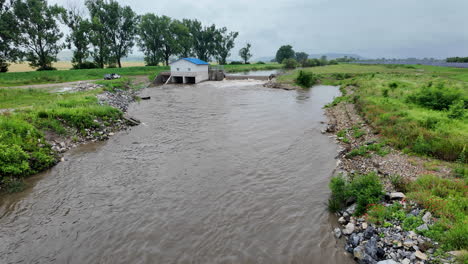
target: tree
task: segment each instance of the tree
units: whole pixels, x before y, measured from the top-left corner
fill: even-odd
[[[18,46],[18,38],[20,31],[16,24],[16,19],[13,12],[11,8],[11,2],[6,0],[0,0],[0,72],[7,72],[8,70],[9,62],[15,62],[22,58],[22,53]]]
[[[322,57],[321,55],[320,62],[320,66],[324,66],[328,64],[327,56],[323,55]]]
[[[227,32],[227,29],[228,28],[224,27],[220,29],[219,28],[216,40],[216,55],[219,64],[224,65],[226,64],[227,59],[231,54],[230,55],[230,51],[234,46],[234,42],[237,37],[239,33],[237,32]]]
[[[63,35],[60,31],[56,21],[65,10],[57,5],[49,6],[46,0],[22,0],[13,2],[14,12],[17,18],[16,25],[21,31],[20,38],[23,47],[26,51],[26,59],[30,62],[30,66],[39,70],[53,70],[52,63],[57,61],[57,55],[63,47],[59,42]]]
[[[245,47],[244,47],[239,50],[239,56],[243,59],[245,64],[247,64],[249,59],[253,56],[252,55],[250,51],[251,45],[250,43],[247,43]]]
[[[283,45],[285,46],[281,46],[276,53],[276,60],[278,63],[282,63],[285,59],[294,59],[294,58],[296,55],[291,45]]]
[[[90,42],[93,47],[91,54],[95,62],[100,68],[104,68],[105,64],[109,63],[110,53],[109,47],[110,45],[110,39],[106,28],[107,22],[107,15],[105,11],[105,2],[102,0],[88,0],[85,2],[90,14],[91,20]]]
[[[193,51],[200,60],[209,61],[211,57],[216,55],[216,46],[215,39],[217,32],[216,28],[214,24],[207,27],[203,27],[200,21],[196,20],[192,20],[184,19],[183,24],[188,28],[191,38],[193,42]]]
[[[302,65],[305,63],[308,58],[308,54],[304,52],[296,52],[295,57],[296,61]]]
[[[162,58],[161,53],[162,43],[163,41],[162,36],[164,29],[161,25],[160,18],[153,14],[149,13],[142,16],[140,22],[138,26],[138,36],[139,34],[138,44],[142,52],[144,52],[146,65],[151,66],[157,66]]]
[[[122,67],[121,60],[124,57],[128,56],[128,54],[132,52],[132,49],[135,43],[135,39],[138,21],[139,19],[135,12],[128,6],[121,7],[118,2],[112,0],[107,4],[105,5],[107,13],[106,27],[110,38],[110,48],[111,60],[115,62],[120,68]]]
[[[62,14],[62,18],[64,22],[70,29],[71,33],[67,36],[66,41],[70,50],[73,47],[76,49],[73,52],[72,64],[75,69],[89,68],[91,63],[86,63],[87,58],[91,55],[89,50],[90,36],[91,38],[90,32],[92,28],[91,24],[87,19],[83,19],[84,13],[82,10],[75,6],[70,6],[66,13]]]

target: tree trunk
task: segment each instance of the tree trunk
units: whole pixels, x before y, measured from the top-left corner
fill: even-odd
[[[118,58],[117,61],[119,68],[122,68],[121,59],[122,58]]]

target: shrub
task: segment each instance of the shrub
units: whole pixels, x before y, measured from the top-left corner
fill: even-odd
[[[317,59],[308,59],[304,61],[302,65],[304,67],[315,67],[320,66],[320,61]]]
[[[30,169],[28,161],[29,156],[22,148],[17,145],[13,145],[9,146],[2,144],[0,144],[0,176],[13,176],[18,177],[23,175],[29,173]]]
[[[293,69],[297,67],[298,66],[298,62],[294,59],[292,58],[288,58],[290,59],[284,59],[282,62],[282,63],[286,69]]]
[[[265,62],[261,61],[259,61],[255,64],[265,64]]]
[[[315,84],[317,82],[317,78],[315,76],[312,72],[305,72],[301,70],[299,73],[298,77],[296,79],[296,84],[300,85],[301,87],[308,88]]]
[[[99,68],[98,65],[93,62],[91,62],[85,61],[85,62],[73,64],[73,69],[94,69]],[[158,65],[153,65],[156,66]]]
[[[463,100],[459,100],[455,102],[450,106],[448,114],[448,117],[453,118],[463,118],[465,115],[466,114],[465,103]]]
[[[430,109],[437,110],[447,110],[455,102],[463,99],[463,96],[460,90],[452,88],[448,88],[444,89],[442,84],[437,87],[424,87],[418,91],[408,96],[408,101]]]
[[[356,215],[361,215],[366,212],[366,209],[369,204],[374,204],[380,201],[383,195],[383,187],[379,180],[378,176],[373,173],[355,176],[352,180],[348,182],[341,176],[333,177],[329,185],[332,193],[329,203],[329,209],[339,210],[345,206],[348,199],[353,198],[356,200]]]
[[[402,225],[403,229],[410,231],[413,230],[413,231],[416,230],[417,226],[418,227],[425,223],[424,222],[421,218],[422,217],[411,215],[409,215],[403,220]]]
[[[244,63],[241,61],[232,61],[231,60],[230,65],[240,65]]]

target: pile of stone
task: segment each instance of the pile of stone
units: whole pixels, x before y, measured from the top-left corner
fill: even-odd
[[[414,264],[434,263],[436,258],[432,256],[435,247],[437,247],[438,243],[413,231],[407,231],[403,230],[401,221],[393,220],[388,222],[386,226],[377,226],[368,222],[365,217],[358,218],[353,216],[356,206],[355,204],[338,213],[340,217],[338,221],[344,228],[335,228],[334,233],[336,238],[344,237],[346,240],[345,250],[353,255],[358,263],[367,264],[394,264],[398,263],[407,264],[416,263]],[[391,193],[386,195],[389,200],[383,203],[384,206],[389,206],[394,202],[398,202],[404,204],[412,215],[416,216],[421,213],[421,209],[414,204],[400,201],[405,195],[401,193]],[[422,218],[425,223],[415,229],[418,231],[427,230],[434,221],[430,212],[426,212]],[[441,259],[440,257],[436,259],[442,263],[451,263],[452,259]]]
[[[131,89],[127,90],[121,90],[119,89],[112,92],[106,91],[98,95],[97,96],[100,104],[103,105],[109,105],[115,108],[117,108],[124,112],[126,112],[128,109],[129,104],[135,101],[136,96],[136,92],[135,91]]]
[[[87,82],[79,82],[74,85],[70,87],[64,87],[57,91],[60,92],[78,92],[92,90],[104,87],[101,85],[96,84]]]
[[[115,132],[126,129],[129,125],[127,120],[123,119],[119,119],[114,121],[109,125],[108,123],[104,124],[103,120],[94,120],[95,124],[99,124],[97,127],[84,129],[84,134],[78,132],[72,133],[76,136],[69,138],[65,139],[61,139],[57,138],[50,142],[49,142],[52,146],[52,150],[58,153],[64,153],[70,149],[74,148],[79,145],[84,143],[91,142],[101,141],[109,139],[109,137],[114,136]]]

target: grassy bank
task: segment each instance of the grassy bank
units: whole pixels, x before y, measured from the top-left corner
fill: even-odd
[[[312,72],[324,83],[356,86],[355,94],[351,97],[346,95],[336,99],[335,104],[341,100],[353,101],[367,121],[394,146],[405,151],[449,161],[456,161],[461,159],[466,162],[468,139],[468,81],[464,81],[468,76],[468,70],[430,66],[408,65],[397,66],[393,65],[363,65],[344,64],[303,69],[304,72]],[[280,82],[292,83],[298,78],[299,70],[279,77]]]
[[[110,82],[103,88],[83,92],[65,93],[52,93],[44,89],[0,89],[0,109],[11,109],[0,112],[0,190],[9,192],[21,190],[23,178],[44,170],[54,165],[57,159],[57,154],[47,142],[45,138],[68,138],[74,140],[84,137],[102,128],[111,126],[121,118],[123,113],[118,109],[108,106],[99,104],[96,95],[104,90],[112,91],[118,88],[127,88],[129,83],[128,79],[123,79]]]
[[[270,63],[268,64],[251,64],[231,65],[225,65],[223,66],[226,72],[230,73],[247,71],[268,70],[282,69],[283,65],[282,64],[274,63]]]
[[[356,216],[364,216],[367,221],[383,228],[401,227],[405,232],[412,231],[439,242],[434,256],[440,255],[443,259],[447,250],[468,250],[468,167],[467,163],[468,129],[468,94],[467,69],[460,69],[413,65],[337,65],[331,66],[303,69],[304,72],[311,73],[323,83],[341,85],[343,94],[327,107],[334,109],[350,109],[345,106],[352,103],[359,114],[371,128],[372,133],[377,133],[381,141],[408,154],[408,160],[417,158],[424,161],[424,170],[418,170],[417,176],[413,182],[399,175],[350,173],[347,177],[335,177],[331,182],[332,196],[329,204],[330,210],[341,210],[351,199],[357,203]],[[362,162],[364,158],[372,162],[374,153],[367,151],[370,146],[364,141],[357,145],[355,143],[343,157],[345,163],[356,159]],[[336,131],[343,144],[349,144],[346,134],[354,138],[364,137],[359,124],[352,124],[357,127],[346,132]],[[384,191],[403,191],[406,195],[407,201],[390,203],[384,200]],[[280,76],[280,81],[293,84],[299,75],[298,69],[289,75]],[[423,217],[427,212],[431,213],[435,221],[426,228],[417,228],[425,223]],[[449,169],[443,178],[429,172]],[[382,171],[380,163],[369,169],[376,171]],[[418,214],[409,214],[419,207],[423,209]],[[391,182],[390,186],[382,184]],[[466,255],[459,259],[466,259]]]

